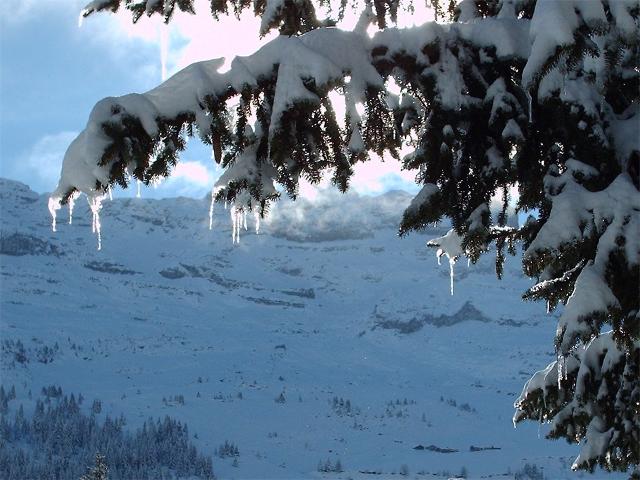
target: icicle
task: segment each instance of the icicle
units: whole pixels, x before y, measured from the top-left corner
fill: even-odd
[[[446,254],[449,258],[450,276],[450,292],[453,297],[454,293],[454,266],[456,261],[456,257],[450,257],[443,249],[438,249],[436,254],[437,258],[438,265],[441,266],[441,257]]]
[[[557,379],[558,389],[562,388],[561,387],[562,375],[562,369],[563,357],[564,356],[560,355],[557,358],[556,366],[557,368]]]
[[[561,389],[561,384],[562,380],[566,380],[567,376],[567,372],[566,359],[565,355],[562,354],[558,356],[557,365],[558,387],[558,389]]]
[[[98,245],[97,249],[101,251],[101,231],[100,214],[101,204],[104,197],[100,196],[96,196],[91,198],[87,196],[88,203],[92,212],[92,232],[97,234],[98,241]]]
[[[245,231],[247,231],[247,212],[243,210],[243,226]]]
[[[232,204],[230,210],[230,214],[232,222],[232,244],[239,244],[240,231],[242,224],[242,219],[243,211]]]
[[[109,200],[112,201],[113,201],[112,187],[110,185],[108,188],[108,192]]]
[[[236,209],[236,243],[238,244],[240,243],[239,239],[240,239],[241,224],[242,216],[243,212],[239,209]]]
[[[440,259],[444,254],[449,258],[450,273],[450,291],[452,296],[454,293],[454,266],[457,259],[464,255],[468,256],[462,248],[462,238],[456,233],[454,229],[450,229],[445,236],[434,239],[427,242],[427,247],[438,247],[436,254],[439,266],[441,263]]]
[[[213,188],[211,192],[211,198],[209,210],[209,230],[212,230],[213,222],[213,215],[215,199],[215,187]]]
[[[543,421],[543,411],[541,408],[540,413],[540,417],[539,421],[537,435],[539,440],[541,437],[541,428]]]
[[[139,180],[137,180],[137,189],[136,198],[141,198],[141,186],[142,182]]]
[[[52,231],[55,232],[57,231],[56,226],[56,222],[57,212],[61,207],[60,198],[56,197],[50,197],[48,201],[48,208],[52,218]]]
[[[451,258],[449,259],[450,273],[450,292],[453,297],[454,294],[454,271],[455,259]]]
[[[75,196],[71,195],[69,199],[68,204],[69,219],[68,222],[70,226],[72,223],[73,215],[73,211],[75,203]]]
[[[236,223],[235,207],[231,207],[230,214],[232,225],[232,244],[235,244]],[[226,201],[225,203],[225,208],[226,206]]]
[[[528,119],[529,123],[533,123],[532,106],[532,98],[531,94],[529,90],[527,90],[526,93],[527,98],[528,102],[528,114],[529,118]]]

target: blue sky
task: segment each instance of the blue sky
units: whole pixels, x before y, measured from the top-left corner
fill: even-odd
[[[232,21],[217,23],[206,13],[194,16],[182,15],[167,28],[156,19],[144,19],[134,27],[124,12],[117,15],[99,14],[86,19],[79,27],[79,13],[87,0],[4,0],[6,14],[0,18],[0,176],[22,181],[38,192],[48,192],[55,188],[63,156],[67,146],[84,126],[93,105],[102,98],[149,90],[162,81],[161,49],[163,45],[168,46],[165,57],[166,69],[171,74],[194,61],[222,56],[229,58],[236,54],[250,54],[259,44],[257,37],[258,26],[254,19],[248,17],[239,23]],[[157,188],[143,188],[144,197],[187,196],[204,196],[219,173],[214,170],[208,149],[194,140],[190,144],[175,175]],[[376,163],[358,172],[354,185],[360,193],[374,193],[397,188],[415,189],[410,182],[411,175],[397,175],[398,167],[394,162]]]

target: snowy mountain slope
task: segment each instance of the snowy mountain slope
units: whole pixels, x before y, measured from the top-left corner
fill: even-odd
[[[548,478],[574,478],[568,467],[578,451],[563,443],[547,441],[536,425],[512,426],[513,402],[529,375],[551,362],[555,320],[545,315],[541,305],[521,303],[520,294],[530,283],[520,273],[518,261],[509,261],[503,282],[495,279],[490,258],[474,266],[456,265],[456,295],[449,296],[449,266],[438,266],[433,252],[423,247],[427,238],[444,233],[441,229],[399,240],[392,222],[411,198],[397,191],[379,200],[351,196],[348,201],[311,205],[283,205],[259,235],[244,231],[239,245],[232,245],[227,211],[217,208],[212,232],[208,230],[208,201],[182,198],[162,200],[120,199],[105,203],[102,211],[103,245],[97,252],[87,203],[79,200],[71,226],[60,215],[57,233],[52,233],[45,199],[17,182],[0,180],[1,341],[22,341],[30,359],[21,363],[5,348],[2,357],[2,385],[16,385],[18,400],[30,408],[27,392],[52,384],[103,401],[103,413],[124,414],[133,429],[147,418],[168,414],[187,423],[201,451],[209,455],[228,439],[241,451],[238,463],[214,457],[214,471],[223,478],[380,478],[406,469],[413,476],[468,470],[470,478],[515,472],[528,463],[542,466]],[[318,463],[341,461],[345,474],[318,472]],[[46,364],[37,359],[44,345],[56,350]],[[599,472],[590,478],[606,478]]]

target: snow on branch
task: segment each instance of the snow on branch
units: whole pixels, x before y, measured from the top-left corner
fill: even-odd
[[[561,352],[566,355],[573,347],[578,337],[586,341],[598,333],[602,324],[619,307],[619,301],[609,287],[612,272],[611,261],[616,251],[621,251],[628,265],[618,267],[612,271],[625,269],[637,270],[640,263],[640,241],[637,234],[640,223],[640,195],[627,174],[620,174],[606,189],[599,191],[589,191],[575,181],[576,162],[560,176],[548,175],[544,181],[552,207],[549,217],[535,237],[524,254],[523,262],[527,273],[534,275],[540,265],[553,263],[555,259],[565,257],[578,257],[577,251],[588,249],[591,260],[580,268],[578,275],[573,275],[573,289],[558,323],[557,341]],[[586,172],[584,166],[577,171]],[[586,173],[593,173],[587,168]]]
[[[52,196],[52,213],[78,191],[85,193],[95,203],[114,182],[126,188],[130,175],[147,184],[169,175],[185,145],[184,134],[190,135],[195,127],[202,140],[212,145],[220,163],[220,152],[228,151],[231,155],[224,163],[227,167],[245,147],[244,128],[233,133],[227,105],[231,98],[242,95],[248,103],[253,101],[261,128],[259,133],[266,137],[253,159],[256,165],[269,159],[279,170],[278,180],[287,186],[290,193],[295,192],[299,173],[312,175],[317,166],[304,164],[315,158],[317,149],[325,160],[322,169],[328,168],[334,160],[339,171],[348,161],[342,156],[340,131],[326,97],[330,90],[344,85],[347,75],[350,101],[375,106],[380,101],[374,92],[382,90],[383,80],[368,60],[365,36],[336,29],[317,29],[301,37],[278,37],[252,55],[234,59],[228,72],[218,73],[222,59],[196,63],[184,69],[156,88],[144,94],[133,94],[102,100],[94,107],[86,127],[72,143],[65,155],[60,180]],[[291,136],[313,129],[317,132],[315,138]],[[352,137],[360,124],[352,122],[350,126]],[[372,148],[380,138],[371,138],[366,147]],[[243,112],[242,119],[246,125],[248,112]],[[296,115],[299,108],[306,112],[303,116]]]
[[[640,411],[637,406],[640,401],[640,391],[637,386],[637,373],[640,368],[640,341],[636,340],[627,348],[622,348],[614,339],[614,332],[610,331],[601,334],[588,343],[573,351],[569,355],[551,363],[544,369],[538,372],[527,382],[515,404],[514,424],[527,419],[551,424],[548,438],[566,438],[569,442],[581,443],[581,450],[573,465],[573,469],[586,469],[592,471],[597,464],[608,470],[625,470],[627,463],[639,463],[640,453],[632,447],[640,442]]]

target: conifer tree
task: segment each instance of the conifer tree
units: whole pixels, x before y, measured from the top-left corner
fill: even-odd
[[[404,143],[413,149],[403,160],[404,168],[414,170],[422,188],[405,212],[400,225],[401,236],[448,217],[454,227],[446,236],[429,242],[452,262],[465,255],[473,262],[495,245],[497,276],[501,276],[505,250],[515,255],[518,242],[523,246],[523,269],[535,282],[523,298],[545,301],[549,311],[563,304],[556,335],[557,360],[533,376],[516,402],[515,422],[527,419],[552,423],[549,436],[581,444],[574,469],[626,470],[640,463],[640,272],[640,189],[639,8],[637,0],[430,0],[439,21],[408,29],[393,27],[399,9],[410,8],[410,2],[369,0],[359,2],[320,0],[210,0],[213,17],[250,9],[262,19],[259,36],[275,29],[282,34],[248,57],[236,57],[227,73],[218,73],[219,60],[192,64],[150,92],[102,100],[94,108],[85,129],[68,148],[60,180],[50,202],[51,214],[83,192],[90,198],[97,230],[101,198],[114,183],[126,188],[132,178],[147,184],[170,175],[188,136],[197,135],[210,146],[225,172],[212,190],[212,200],[230,202],[236,241],[241,217],[251,210],[262,215],[279,196],[276,183],[295,199],[300,177],[316,182],[326,173],[341,191],[347,190],[354,163],[366,161],[370,152],[397,156]],[[194,13],[193,0],[93,0],[82,14],[126,8],[135,22],[143,15],[161,15],[168,23],[177,10]],[[331,27],[354,3],[364,11],[354,32]],[[506,212],[510,200],[531,217],[522,227],[507,225]],[[344,99],[345,117],[337,115],[328,93],[337,91]],[[492,217],[488,203],[498,194],[503,198],[503,211]],[[388,89],[392,81],[401,88],[399,96]],[[372,37],[365,32],[371,23],[379,29]],[[509,199],[511,188],[517,188],[517,198]]]
[[[108,469],[107,465],[105,461],[105,457],[99,453],[96,453],[95,458],[95,464],[93,468],[88,468],[87,473],[80,478],[80,480],[108,480]]]

